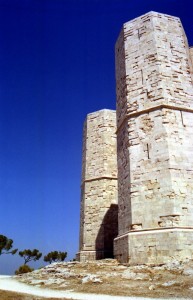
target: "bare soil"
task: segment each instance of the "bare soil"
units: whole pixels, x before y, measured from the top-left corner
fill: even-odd
[[[1,291],[0,289],[0,299],[3,300],[46,300],[44,299],[49,300],[68,300],[70,299],[62,298],[63,299],[59,298],[45,298],[29,295],[18,293],[6,291]]]

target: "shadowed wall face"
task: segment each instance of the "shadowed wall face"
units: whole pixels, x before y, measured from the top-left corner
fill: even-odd
[[[192,152],[193,148],[193,116],[192,51],[188,46],[187,39],[179,18],[161,14],[155,12],[151,12],[124,24],[116,45],[117,110],[118,181],[119,225],[119,234],[115,241],[115,256],[121,261],[133,264],[150,262],[151,263],[163,263],[172,257],[183,259],[193,254],[193,160]]]
[[[84,125],[83,149],[82,170],[82,182],[81,187],[82,191],[81,200],[81,213],[80,236],[80,242],[79,251],[77,258],[81,261],[105,258],[113,256],[113,240],[117,235],[118,222],[117,201],[117,160],[116,137],[116,112],[109,110],[102,110],[88,115]]]
[[[107,258],[112,258],[114,257],[113,248],[114,238],[117,237],[118,233],[118,205],[116,204],[111,204],[111,205],[107,211],[102,221],[96,240],[96,246],[95,244],[96,250],[96,259]],[[101,256],[102,253],[102,258]]]

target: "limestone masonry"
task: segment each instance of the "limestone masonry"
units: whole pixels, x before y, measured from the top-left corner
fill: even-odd
[[[117,160],[116,137],[116,112],[109,110],[102,110],[88,115],[84,125],[83,144],[82,173],[81,196],[81,213],[80,236],[80,250],[77,256],[80,261],[99,259],[107,257],[113,257],[113,239],[118,235],[117,194]]]
[[[113,251],[112,241],[114,237],[114,257],[121,262],[133,264],[151,263],[155,264],[168,262],[172,258],[182,260],[193,256],[193,109],[193,48],[189,48],[186,36],[179,18],[154,12],[150,12],[142,16],[124,24],[116,44],[116,79],[117,107],[116,111],[117,121],[115,119],[115,112],[108,110],[99,111],[88,115],[84,129],[81,219],[79,261],[112,257]],[[117,208],[117,190],[118,192],[118,211]],[[117,210],[118,212],[118,227],[117,224]]]

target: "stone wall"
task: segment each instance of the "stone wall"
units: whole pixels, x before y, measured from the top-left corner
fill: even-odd
[[[174,256],[183,259],[193,254],[193,171],[193,96],[191,51],[188,46],[187,40],[179,18],[152,12],[124,24],[116,45],[117,112],[118,185],[119,221],[118,236],[115,240],[115,257],[122,261],[132,264],[141,263],[162,263]]]
[[[113,256],[113,238],[114,240],[114,255],[121,262],[133,264],[157,264],[165,263],[174,258],[181,260],[192,257],[193,253],[193,125],[193,48],[189,48],[186,36],[179,18],[153,12],[151,12],[124,24],[116,44],[116,77],[117,111],[103,110],[88,115],[84,125],[83,160],[82,168],[81,201],[80,245],[77,257],[80,261],[99,259]],[[118,169],[118,207],[117,204],[117,167]]]
[[[117,182],[117,160],[116,137],[116,111],[106,110],[103,110],[92,113],[87,116],[84,126],[83,141],[82,177],[81,192],[81,213],[80,236],[80,242],[79,251],[77,258],[81,261],[99,259],[113,256],[113,239],[117,236],[118,230]]]

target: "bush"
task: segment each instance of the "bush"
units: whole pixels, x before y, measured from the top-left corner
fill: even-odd
[[[31,272],[35,269],[29,267],[29,266],[25,264],[21,266],[20,266],[18,270],[15,271],[16,276],[17,275],[26,273]]]
[[[47,262],[51,263],[54,262],[59,262],[64,261],[67,256],[67,252],[63,252],[53,251],[51,252],[50,252],[45,256],[44,257],[44,261]]]

